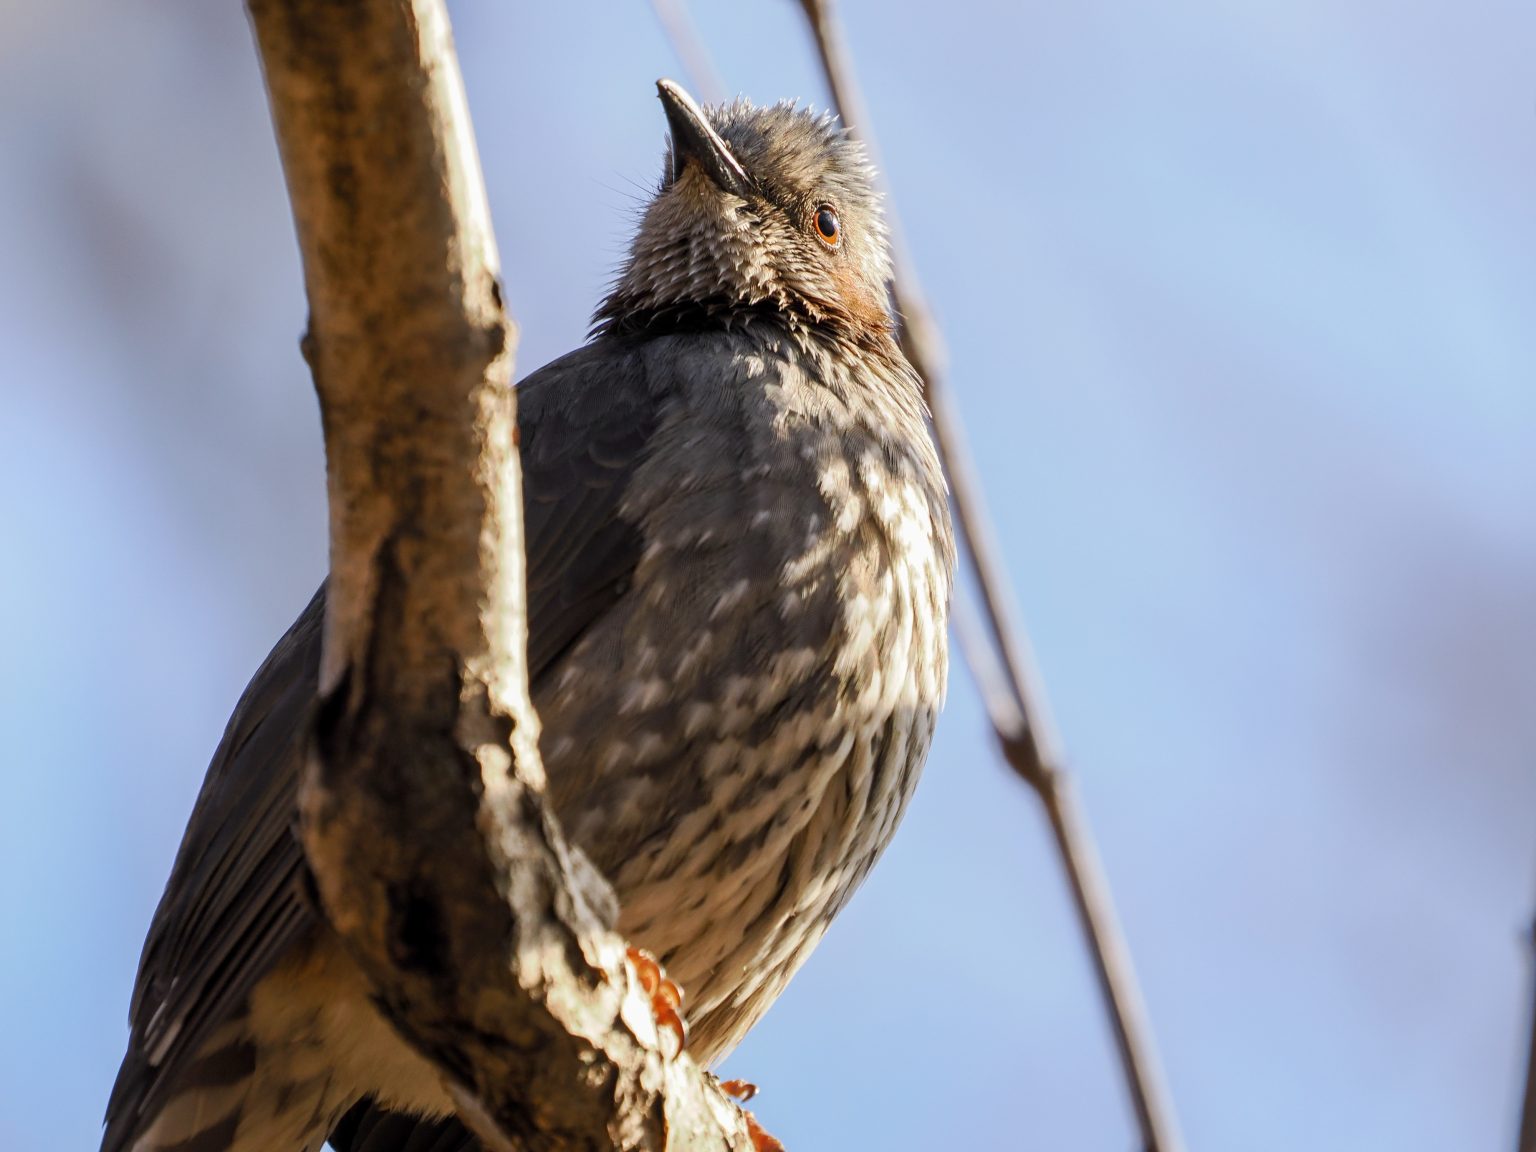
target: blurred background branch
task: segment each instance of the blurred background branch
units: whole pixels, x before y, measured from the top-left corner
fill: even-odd
[[[1526,932],[1526,952],[1529,965],[1531,993],[1527,1011],[1531,1021],[1531,1032],[1527,1056],[1526,1075],[1522,1102],[1517,1152],[1536,1152],[1536,921],[1532,921]]]
[[[926,383],[934,430],[949,479],[957,527],[981,604],[991,657],[982,657],[980,629],[962,633],[967,662],[977,680],[1005,760],[1037,792],[1046,810],[1113,1026],[1127,1085],[1146,1152],[1178,1152],[1182,1147],[1175,1111],[1164,1083],[1130,953],[1084,811],[1074,789],[1027,636],[1017,620],[981,487],[972,465],[960,415],[952,402],[942,341],[907,251],[894,204],[888,204],[895,258],[892,294],[904,350]],[[860,135],[878,168],[878,155],[871,124],[831,0],[800,0],[836,110],[842,121]]]
[[[726,89],[707,48],[689,16],[684,0],[651,0],[651,5],[657,19],[688,77],[690,86],[697,99],[707,104],[717,104],[726,99]]]

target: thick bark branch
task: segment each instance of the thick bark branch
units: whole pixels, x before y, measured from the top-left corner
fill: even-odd
[[[649,1003],[612,928],[613,893],[566,845],[546,806],[526,677],[521,515],[511,363],[514,334],[500,301],[498,260],[447,17],[435,0],[249,0],[300,241],[312,320],[305,344],[320,398],[327,450],[331,522],[331,566],[320,703],[301,799],[304,844],[326,915],[371,981],[394,1025],[441,1068],[466,1120],[492,1147],[540,1149],[737,1149],[750,1146],[741,1112],[689,1059],[662,1056]]]

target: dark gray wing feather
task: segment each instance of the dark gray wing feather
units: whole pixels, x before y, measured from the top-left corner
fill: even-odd
[[[482,1145],[457,1119],[450,1117],[430,1121],[378,1108],[368,1099],[355,1106],[331,1134],[330,1143],[337,1152],[480,1152]]]
[[[232,715],[212,761],[145,944],[130,1009],[131,1042],[108,1105],[104,1150],[130,1145],[142,1121],[151,1119],[177,1088],[177,1072],[198,1051],[210,1031],[241,1003],[252,985],[310,925],[310,912],[302,897],[302,858],[290,831],[294,817],[298,751],[295,738],[307,717],[317,682],[323,600],[318,592],[257,672]]]
[[[183,1071],[213,1030],[240,1007],[256,983],[318,924],[294,824],[303,733],[317,688],[324,605],[323,586],[257,672],[235,709],[210,766],[144,947],[130,1010],[130,1044],[107,1107],[103,1152],[125,1149],[177,1090]],[[530,679],[541,679],[582,632],[622,595],[641,551],[638,531],[620,516],[623,492],[658,422],[639,359],[609,340],[559,359],[528,378],[518,389],[528,568]],[[405,1136],[379,1149],[444,1152],[456,1145],[403,1143]]]

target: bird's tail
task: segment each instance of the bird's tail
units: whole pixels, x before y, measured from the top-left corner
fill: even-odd
[[[101,1152],[319,1152],[331,1128],[353,1102],[350,1096],[336,1098],[329,1074],[295,1079],[288,1061],[262,1060],[260,1050],[244,1028],[245,1020],[237,1017],[216,1031],[182,1071],[162,1102],[144,1101],[150,1107],[133,1109],[110,1108]]]

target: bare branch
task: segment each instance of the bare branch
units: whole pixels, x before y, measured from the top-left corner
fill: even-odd
[[[681,0],[651,0],[652,9],[678,59],[692,91],[707,104],[719,103],[726,98],[725,88],[708,50],[699,35],[686,6]]]
[[[660,1053],[650,1004],[611,927],[613,894],[567,845],[546,807],[526,678],[521,511],[511,370],[513,331],[500,302],[498,260],[447,17],[438,0],[321,4],[299,0],[249,0],[304,260],[312,323],[305,344],[320,396],[328,457],[332,562],[320,703],[301,799],[304,843],[327,917],[368,976],[394,1025],[441,1068],[465,1120],[494,1149],[748,1149],[743,1114],[687,1059]]]
[[[1532,1031],[1527,1058],[1526,1080],[1524,1089],[1517,1152],[1536,1152],[1536,922],[1527,930],[1526,947],[1533,975],[1530,1012],[1532,1021]]]
[[[1182,1146],[1173,1105],[1163,1081],[1133,965],[1090,830],[1065,765],[1065,758],[1026,635],[1016,620],[1000,555],[948,384],[941,338],[902,243],[894,210],[888,209],[896,252],[893,301],[902,322],[902,347],[925,381],[936,439],[949,477],[956,524],[973,570],[991,640],[988,657],[977,659],[983,648],[972,628],[961,643],[978,683],[1006,761],[1035,789],[1045,806],[1108,1006],[1144,1146],[1150,1152],[1177,1152]],[[875,150],[870,123],[830,0],[799,0],[811,29],[836,112]]]

